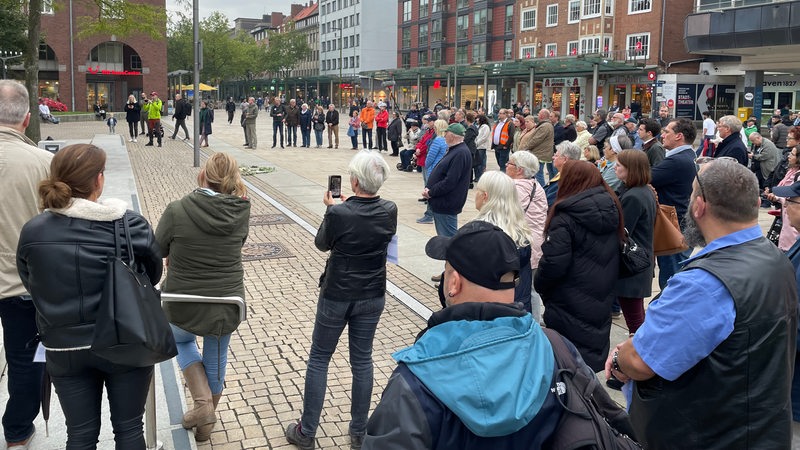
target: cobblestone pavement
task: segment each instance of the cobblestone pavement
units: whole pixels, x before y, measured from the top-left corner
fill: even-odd
[[[315,249],[309,227],[316,229],[325,210],[321,200],[329,174],[346,174],[347,163],[353,155],[343,125],[340,130],[340,149],[327,149],[327,135],[322,149],[316,149],[312,131],[312,148],[269,149],[272,139],[271,119],[262,110],[257,127],[259,150],[243,150],[243,132],[236,119],[231,126],[224,120],[225,112],[218,109],[209,148],[202,149],[204,155],[214,151],[230,152],[244,165],[275,166],[276,172],[248,177],[252,206],[250,235],[244,250],[248,316],[231,341],[226,388],[218,413],[220,419],[209,443],[199,444],[199,449],[291,449],[283,435],[283,424],[300,417],[307,356],[310,344],[318,293],[317,282],[327,255]],[[430,310],[438,309],[438,300],[429,276],[441,270],[441,264],[424,257],[423,247],[427,238],[435,234],[433,226],[416,224],[415,219],[422,214],[425,206],[416,201],[423,187],[420,174],[394,172],[381,191],[382,196],[396,202],[399,209],[400,265],[389,264],[388,277],[398,296],[414,298]],[[163,148],[145,146],[144,136],[139,136],[138,143],[128,143],[125,124],[122,120],[118,129],[125,138],[136,181],[142,213],[156,226],[161,213],[169,202],[180,198],[195,187],[198,169],[192,167],[192,149],[184,141],[165,139]],[[345,332],[330,365],[327,395],[317,436],[317,447],[322,449],[349,448],[348,432],[351,377],[347,355],[347,337]],[[395,365],[390,353],[412,343],[415,335],[426,324],[423,317],[387,293],[386,308],[376,334],[374,349],[375,372],[374,407]],[[101,122],[80,123],[42,126],[42,136],[52,135],[58,139],[82,139],[108,131]],[[462,225],[476,214],[472,191],[459,221]],[[611,340],[613,345],[625,336],[624,322],[616,318]],[[399,158],[385,156],[393,169]],[[489,168],[498,168],[490,153]]]

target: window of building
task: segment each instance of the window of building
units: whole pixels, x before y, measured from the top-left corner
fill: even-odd
[[[459,15],[457,18],[457,39],[467,39],[468,35],[469,23],[469,15]]]
[[[346,16],[344,18],[344,27],[347,28],[349,27],[349,18],[350,17]]]
[[[612,50],[612,44],[611,46],[612,39],[610,36],[606,36],[604,37],[603,38],[603,55],[608,58],[611,54]]]
[[[481,63],[486,61],[486,42],[473,45],[472,56],[472,63]]]
[[[405,69],[410,68],[411,53],[402,53],[402,57],[401,55],[402,60],[401,67]]]
[[[591,37],[589,38],[582,38],[580,41],[580,54],[595,54],[599,53],[600,37]]]
[[[614,14],[614,0],[605,0],[605,14],[613,16]]]
[[[513,59],[513,41],[511,40],[505,40],[504,43],[504,48],[503,59],[505,60],[509,60]]]
[[[419,16],[420,18],[427,17],[429,14],[429,0],[419,0]]]
[[[360,13],[356,13],[356,25],[360,25]]]
[[[441,19],[436,19],[431,22],[431,42],[440,42],[443,38],[442,27],[442,23]]]
[[[455,60],[455,64],[467,64],[468,58],[467,60],[468,46],[464,45],[461,46],[458,46],[456,50]]]
[[[536,47],[534,46],[524,46],[520,48],[520,58],[523,59],[531,59],[536,57]]]
[[[105,42],[100,44],[99,44],[91,50],[89,57],[89,62],[96,63],[123,64],[123,44],[118,42]]]
[[[403,3],[403,21],[406,22],[411,21],[411,0],[405,0]]]
[[[507,34],[513,33],[514,6],[515,5],[507,5],[506,7],[504,25],[504,32]]]
[[[458,0],[457,3],[457,8],[460,9],[469,7],[469,0]]]
[[[534,7],[533,9],[521,10],[521,30],[531,30],[536,28],[536,13],[537,11]]]
[[[347,58],[343,58],[342,63],[342,67],[343,69],[347,69],[348,67],[348,60]]]
[[[600,15],[601,5],[601,0],[583,0],[583,9],[582,18],[598,17]]]
[[[575,23],[579,22],[580,18],[580,0],[570,0],[568,4],[568,23]]]
[[[418,51],[418,66],[423,67],[428,66],[428,50]]]
[[[567,42],[567,54],[571,56],[574,56],[578,54],[579,46],[579,41],[571,41]]]
[[[349,60],[350,67],[354,68],[356,67],[355,62],[355,57],[351,56],[350,55]]]
[[[646,12],[650,12],[652,9],[652,0],[629,0],[628,5],[628,10],[629,14],[633,14]]]
[[[44,14],[50,14],[50,15],[54,14],[53,4],[53,0],[42,0],[41,5],[41,13]]]
[[[491,16],[491,9],[482,9],[474,12],[473,17],[473,35],[483,35],[487,34],[488,28],[489,17]]]
[[[442,65],[441,64],[441,49],[439,48],[434,48],[436,49],[431,49],[430,55],[430,59],[431,65],[436,66]]]
[[[557,44],[555,43],[549,43],[545,45],[545,53],[546,57],[556,57],[557,55]]]
[[[411,44],[411,29],[408,27],[402,29],[402,48],[410,48]]]
[[[627,50],[629,58],[640,59],[649,59],[649,44],[650,32],[647,33],[643,33],[628,35],[627,38]]]
[[[552,27],[558,25],[558,4],[547,5],[546,24],[547,27]]]
[[[359,47],[360,45],[360,34],[356,35],[356,46]]]
[[[418,32],[418,47],[427,47],[429,38],[428,31],[429,25],[426,23],[419,25]]]
[[[434,13],[438,12],[443,11],[444,4],[444,0],[432,0],[432,12]]]

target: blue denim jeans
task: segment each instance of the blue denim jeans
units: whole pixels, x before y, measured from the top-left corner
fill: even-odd
[[[197,336],[171,324],[178,351],[177,360],[181,370],[185,370],[189,365],[199,362],[203,363],[212,394],[217,395],[223,392],[226,372],[228,350],[231,334],[222,335],[219,339],[215,336],[203,336],[203,354],[200,354],[196,341]]]
[[[329,364],[345,326],[348,326],[350,364],[352,373],[350,434],[360,436],[365,435],[373,385],[373,364],[372,355],[374,335],[386,302],[384,297],[345,302],[333,301],[320,296],[318,304],[305,381],[303,412],[301,418],[301,428],[304,435],[311,437],[315,436],[327,388],[327,377]]]
[[[319,130],[314,130],[315,136],[315,141],[317,146],[322,146],[323,144],[323,131]]]
[[[457,215],[453,214],[443,214],[432,212],[435,228],[438,236],[453,237],[456,233],[458,228],[457,219]]]
[[[554,166],[552,162],[540,162],[540,166],[538,171],[535,177],[537,181],[542,186],[546,186],[544,174],[544,170],[547,169],[549,178],[547,179],[551,180],[558,172]]]
[[[485,171],[487,162],[486,155],[486,149],[478,149],[476,154],[477,164],[473,167],[474,173],[474,182],[477,183]]]
[[[678,272],[681,268],[679,262],[685,260],[691,256],[692,249],[689,249],[683,252],[671,255],[663,256],[657,256],[656,258],[659,270],[659,287],[663,290],[671,276]]]
[[[88,349],[78,351],[56,352],[48,351],[46,355],[48,372],[51,377],[66,420],[67,430],[66,450],[76,450],[95,449],[101,427],[101,408],[104,385],[108,398],[116,450],[139,450],[145,448],[142,419],[147,395],[154,366],[140,367],[132,367],[113,364],[94,355]]]
[[[6,441],[13,442],[25,441],[34,432],[33,423],[39,412],[44,364],[32,362],[36,349],[36,344],[29,344],[36,336],[38,332],[35,320],[36,312],[32,300],[21,297],[11,297],[0,300],[0,318],[3,330],[3,342],[8,369],[8,389],[9,397],[6,403],[2,423]]]
[[[510,151],[509,149],[503,150],[499,149],[495,149],[495,155],[498,166],[500,171],[505,172],[505,166],[509,159]]]

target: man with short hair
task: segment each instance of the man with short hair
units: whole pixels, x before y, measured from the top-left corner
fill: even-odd
[[[279,97],[275,97],[273,104],[270,108],[270,116],[273,120],[273,143],[271,148],[276,148],[278,134],[280,134],[280,145],[283,150],[284,146],[284,141],[283,124],[286,113],[284,105],[283,106]]]
[[[630,118],[625,120],[624,124],[626,129],[626,133],[629,138],[633,144],[634,149],[642,150],[643,146],[643,142],[638,133],[638,122],[635,118]]]
[[[618,137],[627,135],[628,131],[626,127],[624,126],[625,122],[625,116],[621,113],[614,113],[609,120],[609,126],[611,127],[612,131],[609,137],[612,136],[616,136]]]
[[[656,137],[661,133],[661,127],[656,119],[648,118],[643,118],[639,124],[637,133],[642,143],[642,149],[647,155],[650,166],[652,168],[659,164],[665,157],[665,149]]]
[[[227,113],[229,126],[231,123],[232,125],[232,123],[236,109],[236,104],[233,99],[233,97],[229,97],[227,103],[226,101],[225,109]]]
[[[744,166],[748,166],[748,152],[746,146],[742,141],[740,133],[742,124],[736,116],[731,115],[727,115],[719,118],[718,129],[719,135],[722,140],[718,145],[713,155],[716,158],[728,156],[735,159]]]
[[[297,131],[299,124],[300,108],[298,107],[295,99],[291,99],[285,109],[284,123],[287,130],[287,146],[297,146]]]
[[[549,207],[553,205],[557,196],[558,188],[558,183],[560,179],[561,169],[565,161],[570,160],[580,160],[582,151],[576,144],[568,141],[565,141],[556,146],[556,151],[553,160],[553,164],[558,171],[555,176],[550,179],[548,184],[544,189]]]
[[[373,141],[372,130],[374,125],[375,115],[375,110],[373,106],[374,105],[372,101],[367,101],[365,106],[359,114],[360,122],[361,120],[362,138],[362,144],[363,148],[373,149]]]
[[[8,398],[2,420],[7,448],[23,450],[28,448],[35,430],[33,423],[39,411],[44,364],[33,362],[36,347],[35,342],[38,334],[35,307],[20,279],[16,264],[16,252],[19,235],[24,224],[38,214],[38,186],[41,181],[48,178],[52,154],[37,147],[24,133],[30,122],[29,97],[24,85],[12,80],[0,80],[0,176],[3,180],[0,198],[3,212],[0,216],[0,317],[3,333],[3,347],[8,368]]]
[[[589,139],[589,144],[597,146],[598,148],[602,150],[605,140],[610,137],[613,130],[610,125],[606,122],[607,112],[603,109],[598,109],[593,116],[593,118],[595,125],[592,136]]]
[[[788,121],[788,118],[784,119],[781,115],[774,115],[772,118],[771,139],[776,146],[780,149],[786,148],[786,139],[788,135],[789,126],[784,122]]]
[[[328,127],[328,140],[329,144],[328,147],[330,149],[335,143],[335,148],[338,149],[339,141],[339,114],[335,107],[333,103],[328,104],[328,110],[325,117],[325,121]]]
[[[663,104],[659,109],[658,115],[657,119],[662,129],[666,127],[666,126],[672,119],[669,113],[669,108]]]
[[[140,114],[140,127],[141,131],[140,135],[150,134],[147,130],[149,125],[147,114]],[[139,102],[141,107],[143,108],[145,104],[149,102],[148,96],[145,92],[141,92]]]
[[[187,127],[186,126],[185,121],[188,115],[191,114],[191,107],[186,100],[185,101],[182,97],[179,93],[175,95],[175,99],[174,112],[172,116],[172,120],[176,121],[173,134],[169,139],[175,140],[177,134],[181,126],[185,134],[185,141],[190,139]]]
[[[684,262],[682,270],[674,275],[660,295],[651,302],[644,322],[633,337],[616,346],[606,362],[606,377],[613,375],[622,381],[634,380],[629,404],[631,421],[639,441],[649,450],[680,448],[725,449],[739,448],[790,449],[792,434],[790,393],[796,348],[798,299],[793,267],[784,254],[764,237],[758,223],[759,188],[755,176],[745,167],[733,161],[717,159],[702,166],[693,185],[684,234],[690,247],[705,246],[698,253]],[[673,120],[664,131],[672,131]]]
[[[539,122],[537,126],[532,130],[530,140],[526,137],[525,141],[527,144],[523,150],[529,151],[539,159],[540,164],[539,171],[536,175],[536,179],[540,186],[546,186],[544,172],[547,165],[549,178],[555,176],[556,170],[552,165],[554,149],[555,135],[555,128],[551,120],[552,113],[548,109],[542,108],[537,115]],[[562,141],[563,139],[563,126],[562,128]]]
[[[576,122],[575,116],[571,114],[567,114],[564,118],[564,140],[568,141],[573,142],[577,139],[577,131],[575,126]]]
[[[454,236],[457,230],[457,216],[461,212],[466,201],[472,170],[472,157],[469,149],[464,142],[465,130],[461,124],[451,124],[444,135],[448,148],[447,152],[435,166],[430,173],[422,197],[428,199],[428,204],[432,212],[437,235],[442,236]]]
[[[259,112],[254,97],[249,97],[247,108],[245,112],[245,128],[247,137],[247,141],[249,145],[248,148],[253,149],[257,149],[256,120]]]
[[[362,449],[367,450],[397,449],[414,450],[446,448],[471,450],[476,449],[545,448],[561,417],[561,407],[553,393],[555,364],[553,350],[547,337],[531,315],[514,302],[514,288],[519,268],[519,259],[515,243],[501,229],[485,221],[473,221],[464,225],[453,238],[435,237],[426,244],[426,255],[445,262],[442,286],[447,307],[433,314],[413,345],[394,354],[398,364],[367,424],[367,430]]]
[[[769,139],[765,138],[758,132],[754,132],[750,134],[749,140],[752,144],[752,148],[748,155],[752,162],[751,170],[755,173],[759,182],[759,186],[762,191],[766,187],[773,187],[767,184],[772,180],[771,175],[780,163],[782,153]],[[768,201],[766,207],[770,206]]]
[[[714,143],[711,141],[715,138],[716,132],[716,125],[714,121],[711,117],[711,111],[704,111],[702,114],[704,118],[703,121],[703,144],[702,151],[700,156],[714,155]]]
[[[663,160],[651,170],[652,177],[651,184],[657,192],[659,203],[665,205],[675,206],[679,224],[683,227],[684,217],[687,211],[692,190],[692,182],[696,174],[695,155],[692,145],[696,136],[696,130],[692,121],[685,118],[671,120],[661,131],[663,146],[667,151]],[[680,269],[679,263],[689,257],[691,253],[691,249],[676,254],[656,257],[659,269],[659,286],[663,290],[670,277]]]
[[[554,144],[553,151],[555,151],[555,147],[566,139],[565,134],[565,129],[563,125],[560,120],[560,112],[556,111],[551,111],[549,115],[549,119],[553,127],[553,140]]]
[[[144,146],[153,146],[153,139],[155,134],[157,139],[158,147],[162,147],[161,111],[163,107],[163,103],[158,96],[156,91],[151,92],[150,99],[142,105],[142,111],[146,114],[148,125],[148,132],[149,142]]]
[[[508,161],[510,150],[513,146],[514,134],[515,128],[510,117],[511,111],[502,108],[498,110],[498,118],[492,130],[492,148],[495,152],[496,161],[501,171],[505,171],[505,166]]]

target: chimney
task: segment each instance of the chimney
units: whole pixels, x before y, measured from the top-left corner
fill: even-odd
[[[291,10],[290,17],[293,18],[298,15],[300,11],[301,11],[305,8],[303,4],[292,4],[291,6]]]

